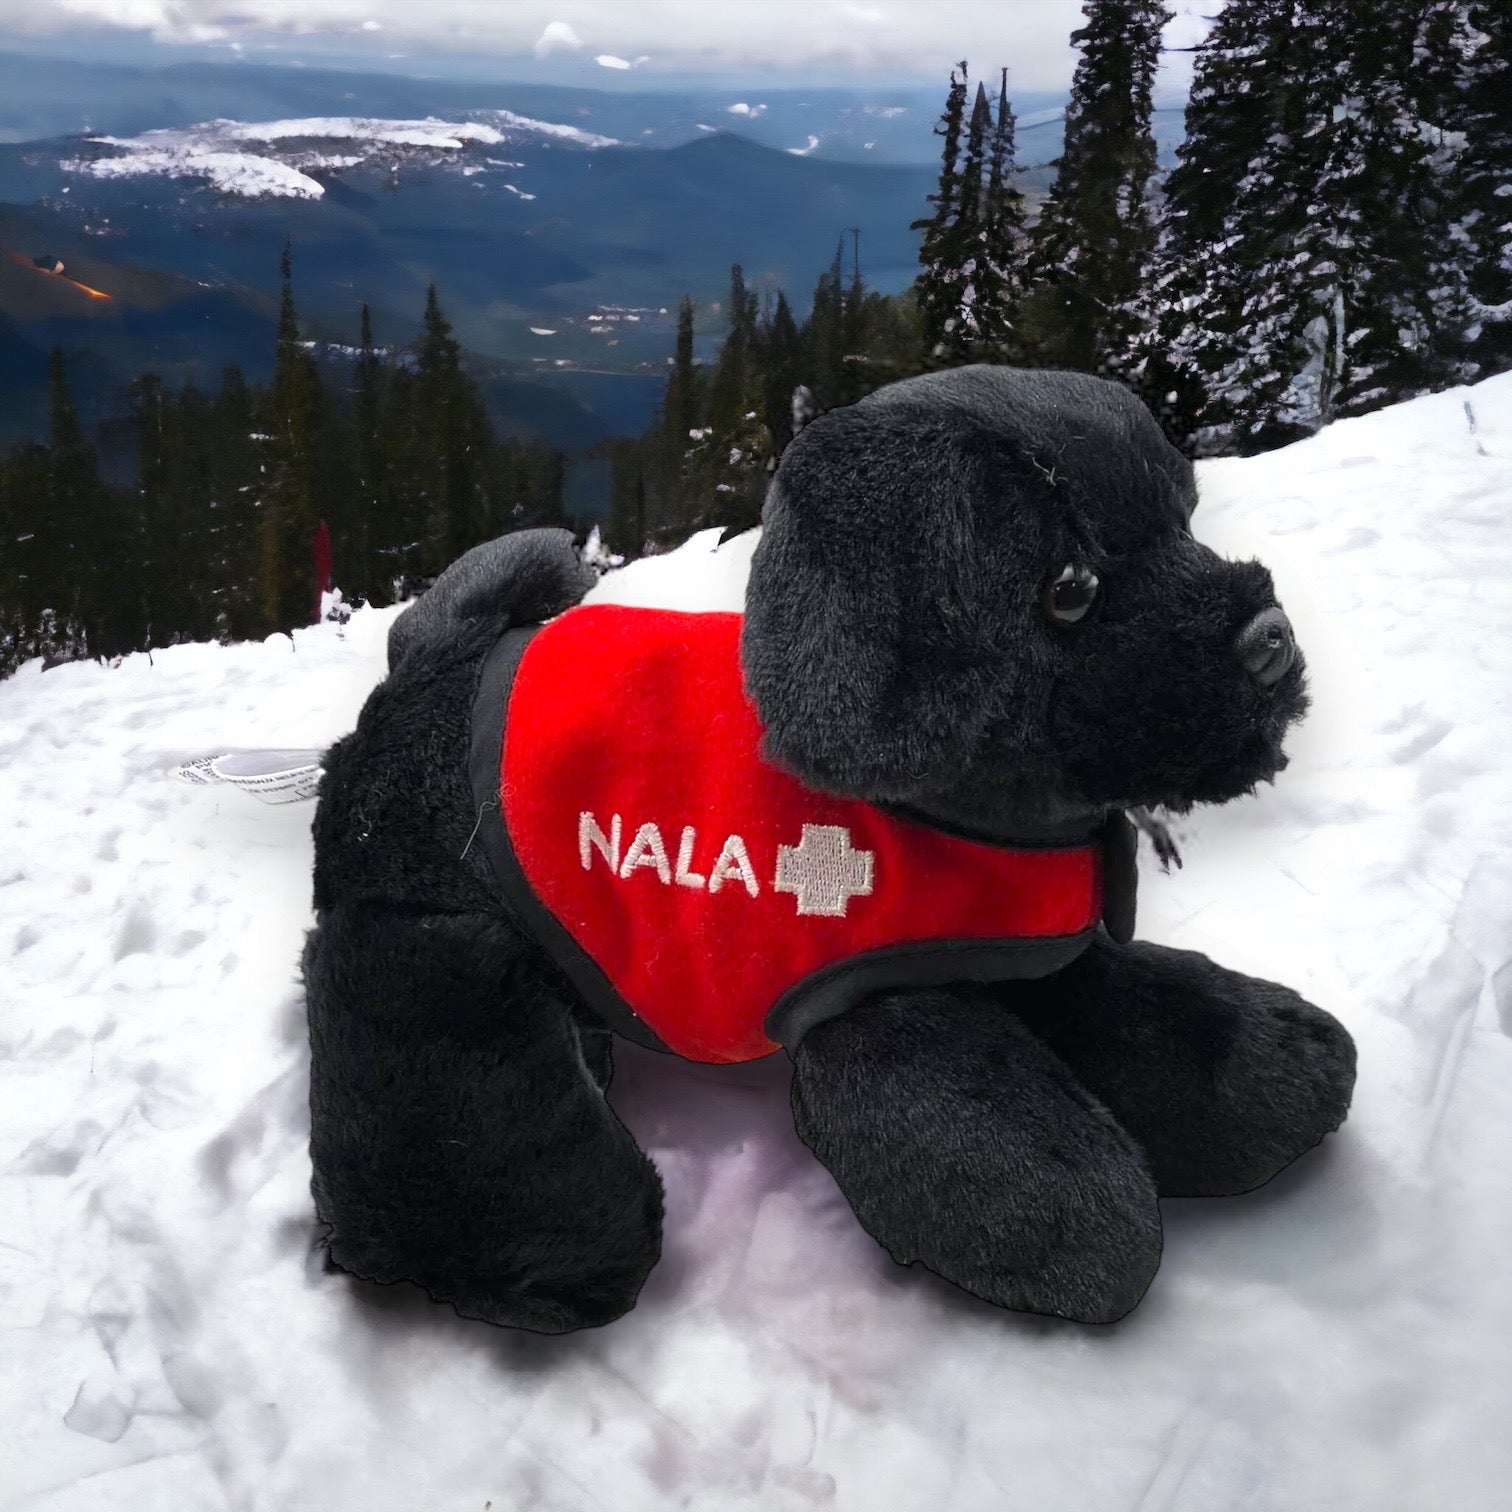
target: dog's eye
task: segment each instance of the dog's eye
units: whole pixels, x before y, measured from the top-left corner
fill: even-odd
[[[1095,600],[1099,585],[1099,579],[1087,568],[1068,565],[1044,588],[1043,601],[1045,611],[1052,621],[1061,624],[1075,624],[1084,618]]]

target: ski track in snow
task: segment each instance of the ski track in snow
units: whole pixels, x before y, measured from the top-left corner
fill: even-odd
[[[1169,877],[1146,865],[1140,933],[1284,980],[1339,1013],[1360,1042],[1360,1087],[1345,1131],[1248,1198],[1167,1202],[1165,1264],[1144,1303],[1122,1324],[1098,1330],[1002,1313],[884,1255],[792,1132],[783,1059],[733,1068],[696,1067],[620,1045],[613,1101],[663,1171],[669,1201],[664,1255],[632,1315],[606,1329],[551,1339],[461,1321],[411,1288],[368,1289],[322,1269],[307,1192],[307,1056],[295,966],[308,916],[311,806],[266,809],[230,790],[175,786],[168,767],[229,745],[320,746],[347,730],[381,671],[390,610],[245,646],[185,646],[107,668],[28,666],[0,688],[0,1162],[0,1507],[37,1512],[473,1508],[615,1508],[1264,1512],[1505,1508],[1512,1412],[1512,791],[1512,649],[1505,586],[1512,578],[1512,375],[1337,426],[1283,453],[1204,464],[1197,533],[1221,550],[1267,559],[1311,664],[1316,706],[1275,789],[1180,823],[1186,869]],[[595,596],[710,608],[737,606],[753,536],[712,550],[714,535],[605,579]]]

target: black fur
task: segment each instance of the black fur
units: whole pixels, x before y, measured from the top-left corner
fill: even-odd
[[[464,1315],[549,1333],[606,1323],[629,1309],[660,1251],[661,1189],[656,1172],[603,1099],[604,1044],[597,1041],[598,1076],[589,1066],[574,1018],[543,960],[508,922],[487,914],[439,914],[345,903],[326,913],[307,945],[304,964],[312,1047],[312,1152],[317,1215],[330,1226],[329,1254],[340,1267],[373,1281],[413,1280]]]
[[[1101,938],[1071,966],[1044,981],[1016,983],[1002,1000],[1046,1043],[1145,1149],[1161,1196],[1229,1196],[1260,1186],[1344,1122],[1355,1078],[1355,1045],[1337,1021],[1284,986],[1232,972],[1200,954],[1138,942],[1122,946]]]
[[[864,1226],[903,1265],[917,1261],[976,1295],[1005,1307],[1096,1322],[1113,1321],[1138,1303],[1156,1272],[1161,1252],[1161,1228],[1155,1189],[1140,1148],[1043,1043],[981,991],[886,994],[809,1031],[794,1054],[793,1105],[798,1133],[830,1170]]]
[[[463,599],[443,574],[437,605],[422,633],[398,633],[415,609],[398,618],[390,638],[391,673],[368,700],[354,732],[328,751],[315,823],[317,920],[303,959],[312,1054],[312,1153],[317,1214],[329,1227],[328,1252],[339,1266],[371,1281],[414,1280],[465,1315],[549,1333],[602,1323],[629,1309],[660,1250],[661,1190],[657,1174],[602,1098],[612,1071],[609,1034],[591,1018],[545,953],[508,912],[473,834],[477,821],[465,772],[472,703],[482,659],[506,627],[558,613],[580,597],[586,583],[566,532],[540,531],[509,538],[517,551],[495,557],[494,592]]]
[[[974,368],[902,383],[810,424],[786,452],[769,494],[747,602],[743,662],[773,757],[819,786],[1005,837],[1048,821],[1100,822],[1118,808],[1224,800],[1276,774],[1283,733],[1306,706],[1302,658],[1269,687],[1244,669],[1235,641],[1275,595],[1262,566],[1222,562],[1187,531],[1196,496],[1191,469],[1124,390],[1084,376]],[[413,1279],[469,1316],[550,1332],[605,1322],[629,1308],[659,1251],[661,1196],[656,1174],[602,1098],[612,1070],[609,1036],[503,902],[482,854],[466,771],[471,708],[482,658],[504,628],[561,612],[589,582],[564,532],[527,532],[469,552],[393,627],[390,675],[329,759],[315,826],[317,924],[304,954],[311,1030],[314,1191],[335,1263],[372,1280]],[[865,1225],[903,1263],[919,1262],[997,1304],[1088,1321],[1114,1320],[1142,1296],[1160,1259],[1159,1194],[1234,1193],[1264,1181],[1342,1121],[1354,1079],[1353,1045],[1338,1023],[1285,988],[1226,971],[1198,955],[1101,939],[1073,965],[1045,981],[877,996],[813,1029],[794,1049],[794,1119]],[[1094,570],[1102,588],[1091,614],[1073,627],[1046,618],[1043,589],[1067,563]]]
[[[750,690],[766,725],[768,753],[819,786],[867,799],[900,801],[944,818],[1042,818],[1101,808],[1159,804],[1172,809],[1237,796],[1281,767],[1280,736],[1305,706],[1301,657],[1278,685],[1265,690],[1245,673],[1233,647],[1240,628],[1275,600],[1269,574],[1256,563],[1229,564],[1191,538],[1187,527],[1196,498],[1192,470],[1137,401],[1119,386],[1082,375],[969,367],[898,384],[811,423],[790,446],[774,479],[752,568],[743,650]],[[1093,612],[1075,627],[1052,625],[1041,608],[1042,589],[1068,562],[1091,568],[1102,584]]]

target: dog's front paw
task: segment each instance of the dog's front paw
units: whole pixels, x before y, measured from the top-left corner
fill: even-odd
[[[1338,1020],[1282,985],[1230,971],[1199,954],[1139,943],[1124,947],[1101,940],[1067,970],[1019,995],[1024,1019],[1141,1144],[1147,1155],[1161,1196],[1230,1196],[1262,1185],[1341,1125],[1350,1105],[1357,1063],[1353,1041]]]

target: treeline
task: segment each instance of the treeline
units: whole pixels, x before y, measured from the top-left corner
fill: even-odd
[[[919,229],[921,273],[908,293],[885,299],[866,291],[856,258],[847,280],[838,255],[801,327],[781,294],[756,301],[734,269],[723,349],[709,369],[693,361],[694,307],[685,299],[664,406],[644,438],[614,444],[610,544],[630,554],[667,545],[708,524],[754,524],[768,472],[804,417],[904,375],[978,360],[1089,371],[1127,383],[1151,406],[1175,442],[1193,455],[1246,454],[1284,444],[1341,417],[1512,368],[1512,7],[1503,0],[1228,0],[1198,53],[1177,168],[1159,175],[1151,102],[1168,8],[1158,0],[1086,0],[1061,155],[1052,188],[1036,208],[1023,190],[1005,69],[992,92],[971,84],[964,61],[953,72],[940,124],[941,174]]]
[[[746,286],[741,266],[733,266],[727,304],[728,330],[716,360],[706,367],[694,357],[695,305],[685,296],[680,307],[676,344],[664,400],[655,422],[642,438],[613,440],[600,447],[612,464],[606,539],[630,555],[670,545],[713,523],[742,528],[757,522],[769,472],[794,432],[820,411],[856,400],[888,377],[909,372],[921,340],[917,308],[909,298],[886,298],[864,286],[855,245],[847,274],[843,241],[816,286],[809,315],[799,324],[783,291],[760,296]]]
[[[95,449],[81,426],[61,352],[52,356],[50,422],[47,442],[18,445],[0,463],[0,677],[35,655],[55,660],[114,656],[189,640],[260,638],[312,622],[323,590],[338,583],[347,603],[385,604],[415,591],[466,548],[514,527],[564,522],[562,456],[542,445],[497,438],[431,286],[419,340],[400,350],[376,346],[365,305],[357,345],[316,357],[316,343],[302,340],[286,247],[273,378],[267,385],[252,384],[232,365],[212,392],[188,384],[176,392],[150,373],[130,385],[128,423],[136,459],[134,483],[125,487],[102,480]],[[322,537],[328,544],[331,582],[323,581]]]

